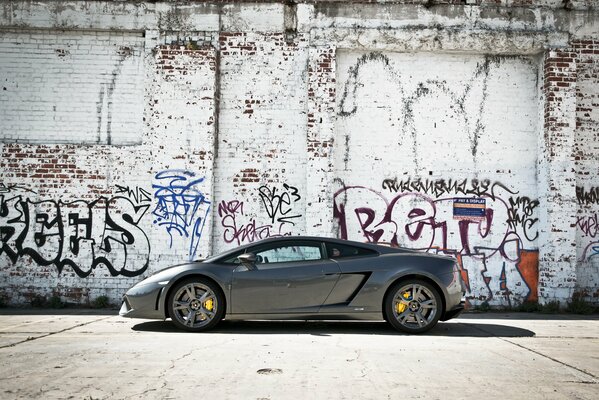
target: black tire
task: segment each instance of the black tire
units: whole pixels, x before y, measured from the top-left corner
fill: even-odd
[[[193,277],[177,282],[172,288],[167,299],[167,308],[173,323],[179,328],[187,331],[196,332],[206,331],[213,328],[223,319],[225,311],[225,298],[220,287],[211,281],[200,277]]]
[[[385,318],[393,327],[399,331],[412,334],[417,334],[426,332],[433,328],[437,323],[443,311],[443,305],[441,296],[436,288],[428,282],[417,279],[411,279],[409,280],[399,281],[392,286],[387,295],[384,302],[384,310]],[[416,298],[413,297],[416,292]]]

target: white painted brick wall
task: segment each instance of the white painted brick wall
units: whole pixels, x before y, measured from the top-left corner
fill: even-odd
[[[574,155],[576,162],[576,179],[578,208],[576,221],[577,288],[586,300],[592,300],[599,297],[599,148],[599,99],[599,54],[597,41],[582,41],[576,47],[579,52],[576,76],[576,115],[577,123],[574,147]]]
[[[36,296],[59,296],[64,300],[85,303],[105,294],[114,302],[118,302],[126,289],[143,277],[175,263],[206,256],[210,251],[212,170],[214,141],[214,114],[215,54],[212,48],[193,50],[177,47],[157,46],[160,42],[156,32],[148,32],[149,52],[137,55],[146,61],[146,68],[134,79],[145,84],[142,97],[129,112],[129,117],[136,118],[134,111],[138,107],[144,110],[145,126],[140,126],[140,143],[132,146],[3,144],[0,203],[7,206],[8,213],[0,215],[0,227],[5,233],[15,229],[15,234],[2,242],[5,246],[0,257],[0,287],[13,303],[28,303]],[[49,234],[45,243],[38,244],[35,240],[36,232]],[[48,212],[47,223],[58,217],[60,221],[43,228],[43,212]],[[202,229],[195,229],[197,220],[206,221]],[[204,180],[185,189],[186,184],[199,179]],[[20,213],[29,201],[30,213]],[[14,262],[8,255],[7,248],[14,252]],[[42,257],[42,261],[33,261],[31,255]],[[107,211],[105,199],[113,199]],[[27,232],[23,241],[18,236],[23,232]],[[73,245],[72,238],[79,246],[78,251]],[[83,219],[78,224],[73,218]],[[44,206],[34,206],[39,201]]]
[[[537,79],[538,59],[524,57],[490,57],[461,54],[407,53],[375,53],[339,51],[337,55],[337,117],[334,156],[339,193],[334,202],[346,212],[338,221],[347,231],[347,238],[360,241],[369,240],[368,232],[382,231],[379,241],[457,256],[471,281],[469,298],[474,305],[484,301],[499,305],[515,305],[527,298],[536,298],[536,282],[527,283],[523,276],[523,258],[537,255],[538,216],[537,211],[536,158],[538,99],[539,93]],[[453,217],[453,197],[479,197],[486,198],[486,207],[494,212],[491,222],[472,223],[463,229]],[[450,190],[428,190],[420,186],[395,187],[384,183],[385,178],[397,182],[466,182],[466,188],[472,190],[475,180],[489,180],[491,185],[481,194]],[[355,211],[367,207],[375,213],[371,224],[365,224],[366,214]],[[516,220],[516,212],[527,222]],[[344,186],[361,188],[344,190]],[[525,218],[523,207],[529,207]],[[418,209],[423,215],[414,215]],[[386,212],[392,213],[385,219]]]
[[[306,143],[305,139],[306,123],[306,83],[305,66],[307,58],[306,40],[302,37],[288,45],[283,34],[260,35],[248,33],[222,35],[220,39],[221,55],[221,96],[219,120],[218,154],[215,169],[215,196],[223,207],[214,207],[214,252],[271,236],[305,233],[306,167]]]
[[[143,48],[144,40],[141,33],[86,31],[11,30],[0,32],[0,75],[2,79],[0,90],[0,118],[3,122],[0,128],[0,139],[9,142],[32,143],[127,144],[136,144],[140,142],[143,113]]]
[[[564,11],[559,0],[501,1],[510,13],[494,12],[496,0],[482,0],[484,6],[439,5],[429,9],[420,4],[366,4],[311,2],[297,4],[236,4],[64,1],[61,8],[49,1],[15,1],[0,14],[0,89],[0,175],[0,224],[4,245],[0,259],[0,293],[14,303],[28,303],[36,294],[84,303],[106,293],[116,303],[126,288],[145,276],[172,264],[217,252],[261,237],[278,234],[342,235],[338,204],[345,204],[347,236],[355,239],[389,241],[457,256],[468,280],[470,304],[515,305],[538,294],[542,301],[568,300],[577,289],[596,302],[599,271],[594,254],[596,201],[592,199],[599,169],[597,142],[597,14],[583,1],[571,2],[577,12]],[[460,225],[452,216],[452,197],[485,197],[494,220]],[[388,200],[402,196],[385,221],[380,218]],[[577,201],[576,187],[585,189],[591,201]],[[334,198],[343,185],[367,187],[349,190]],[[45,243],[35,242],[35,233],[47,234]],[[81,247],[78,255],[70,244],[72,237]],[[92,259],[107,258],[91,269]],[[118,198],[106,211],[106,199]],[[452,178],[455,189],[443,190]],[[398,186],[409,177],[412,186]]]

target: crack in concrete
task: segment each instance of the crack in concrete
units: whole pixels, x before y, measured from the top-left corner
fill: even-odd
[[[568,367],[591,377],[595,379],[599,379],[598,377],[591,373],[582,369],[569,364],[535,350],[511,341],[504,338],[498,337],[500,339],[506,342],[521,348],[529,351],[533,353],[546,358],[562,365]]]
[[[495,335],[494,333],[474,325],[465,323],[459,323],[465,325],[485,333],[493,337],[501,340],[505,342],[521,348],[528,351],[557,363],[564,366],[577,371],[596,380],[591,383],[599,383],[599,377],[598,377],[591,373],[582,369],[559,360],[555,358],[520,344],[514,342],[505,338]],[[584,381],[588,384],[589,382]]]
[[[599,338],[599,337],[595,336],[586,336],[582,337],[576,336],[539,336],[535,335],[535,338],[546,339],[574,339],[593,340],[598,340]]]
[[[166,379],[165,380],[166,376],[169,371],[175,369],[177,363],[182,360],[190,356],[195,352],[203,349],[209,347],[215,347],[213,346],[205,346],[193,349],[170,361],[170,365],[160,371],[155,381],[162,383],[160,387],[156,388],[146,388],[143,392],[134,394],[124,397],[124,399],[130,399],[136,397],[141,397],[143,398],[145,394],[152,392],[158,392],[157,394],[165,390],[173,390],[168,387],[168,383]],[[172,398],[164,394],[160,394],[161,398],[165,399]],[[231,342],[231,339],[223,343],[221,344],[225,344]]]
[[[62,333],[80,327],[105,320],[109,318],[115,317],[111,315],[112,316],[107,316],[103,318],[95,319],[92,321],[81,323],[55,332],[51,332],[35,337],[30,336],[25,339],[15,343],[0,346],[0,349],[14,347],[20,344],[27,342],[44,338],[50,336]]]

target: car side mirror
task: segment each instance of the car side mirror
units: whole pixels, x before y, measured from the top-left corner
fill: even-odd
[[[243,265],[250,270],[254,270],[257,269],[255,265],[257,257],[254,253],[248,252],[250,253],[245,253],[238,256],[237,258],[240,262]]]

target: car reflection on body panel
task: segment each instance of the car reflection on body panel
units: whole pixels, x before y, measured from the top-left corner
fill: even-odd
[[[171,319],[178,328],[190,331],[204,331],[212,328],[222,320],[251,319],[299,320],[328,319],[386,320],[399,331],[411,333],[423,333],[434,327],[439,320],[444,321],[457,316],[464,308],[464,289],[456,262],[451,258],[416,252],[411,250],[327,238],[295,236],[268,239],[231,250],[206,260],[178,265],[161,271],[138,283],[125,294],[120,315],[133,318]]]

